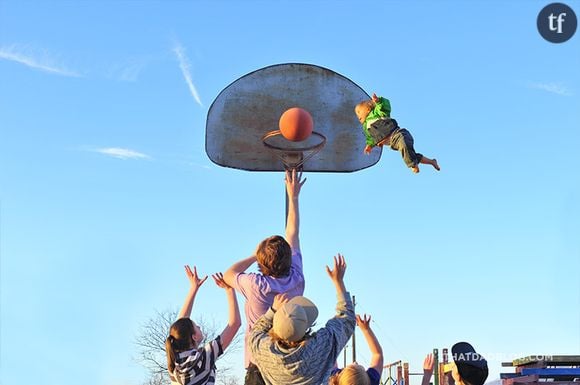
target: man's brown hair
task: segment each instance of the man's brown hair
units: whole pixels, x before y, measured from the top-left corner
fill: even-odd
[[[286,349],[292,349],[306,344],[307,339],[311,337],[310,330],[307,331],[307,332],[301,340],[297,341],[289,341],[285,340],[280,337],[271,329],[268,333],[269,337],[271,338],[274,343],[277,343]]]
[[[289,275],[292,261],[292,253],[291,248],[287,241],[282,236],[277,235],[264,239],[259,245],[256,251],[256,255],[260,270],[262,274],[276,278],[284,277]]]

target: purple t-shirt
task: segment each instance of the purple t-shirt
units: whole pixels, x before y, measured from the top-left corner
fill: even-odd
[[[280,293],[285,293],[290,297],[298,296],[304,293],[305,282],[303,273],[302,258],[300,250],[292,250],[292,263],[289,275],[285,277],[276,278],[258,273],[239,273],[235,278],[235,288],[245,297],[246,301],[244,306],[247,326],[246,329],[244,342],[245,358],[245,367],[248,367],[252,360],[247,341],[249,332],[258,318],[265,314],[272,304],[275,296]]]

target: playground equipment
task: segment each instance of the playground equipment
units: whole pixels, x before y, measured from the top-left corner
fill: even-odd
[[[383,376],[386,376],[386,378],[381,380],[381,385],[410,385],[410,376],[423,376],[423,373],[416,373],[410,372],[409,367],[409,363],[399,360],[392,363],[385,365],[384,366]]]
[[[443,348],[442,353],[441,362],[440,362],[438,349],[433,349],[434,363],[434,374],[433,372],[434,385],[449,385],[449,381],[450,375],[448,375],[452,369],[452,365],[453,364],[449,363],[448,348]]]
[[[386,375],[386,379],[381,381],[381,385],[410,385],[410,376],[423,376],[423,372],[415,373],[409,371],[409,364],[400,360],[384,365],[384,368],[383,374]],[[433,385],[449,385],[447,382],[447,377],[445,374],[451,372],[451,366],[448,361],[448,348],[443,349],[443,354],[441,362],[439,360],[439,349],[433,349],[434,366],[433,377]]]
[[[578,385],[580,380],[580,356],[571,356],[559,355],[555,356],[541,355],[535,355],[513,360],[512,362],[503,362],[501,367],[515,367],[515,373],[501,373],[500,377],[502,385],[535,385],[542,384],[547,382],[551,385]],[[451,385],[452,379],[449,374],[452,369],[452,364],[448,362],[448,353],[447,349],[443,349],[443,355],[440,363],[436,348],[434,350],[434,356],[435,360],[434,371],[434,385]]]
[[[580,385],[580,355],[536,355],[517,359],[510,362],[503,362],[501,367],[515,367],[515,373],[500,373],[501,385],[547,385]],[[409,376],[422,376],[424,373],[410,373],[408,363],[399,360],[384,366],[383,374],[387,378],[380,383],[384,385],[410,385]],[[438,349],[433,349],[434,362],[433,385],[454,385],[450,373],[452,369],[453,363],[449,361],[448,349],[444,348],[440,357]]]
[[[535,355],[513,360],[510,362],[503,362],[501,367],[515,367],[515,373],[501,373],[500,377],[502,381],[502,385],[533,385],[547,383],[551,385],[578,385],[580,382],[580,355],[555,355],[551,356],[543,355]]]
[[[284,164],[284,168],[288,170],[293,169],[302,169],[303,165],[323,148],[326,142],[326,137],[317,132],[313,132],[307,139],[300,141],[290,141],[284,138],[281,130],[276,130],[266,133],[262,138],[263,145],[279,159]]]

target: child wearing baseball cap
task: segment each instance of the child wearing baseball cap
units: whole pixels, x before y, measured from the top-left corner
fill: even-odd
[[[483,385],[488,377],[488,367],[487,362],[483,356],[475,351],[472,345],[466,342],[459,342],[452,346],[452,354],[455,365],[453,366],[452,373],[452,377],[456,385]]]
[[[303,296],[289,298],[282,293],[275,297],[272,307],[255,323],[249,337],[249,348],[266,384],[292,384],[311,385],[326,384],[339,354],[354,331],[355,321],[354,307],[350,296],[345,287],[343,279],[346,268],[346,263],[343,256],[339,254],[334,257],[334,269],[326,268],[327,272],[335,286],[337,296],[336,315],[328,321],[325,326],[312,333],[311,329],[318,315],[318,310],[312,302]]]

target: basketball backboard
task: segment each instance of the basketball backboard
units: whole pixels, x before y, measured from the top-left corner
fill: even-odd
[[[295,63],[288,63],[269,66],[244,75],[223,89],[209,108],[206,125],[206,153],[213,162],[221,166],[252,171],[284,171],[284,166],[281,160],[264,146],[261,138],[267,133],[278,128],[278,121],[283,112],[292,107],[300,107],[309,111],[314,121],[314,131],[326,137],[326,142],[323,148],[302,165],[303,171],[328,172],[352,172],[370,167],[379,161],[382,148],[378,148],[369,155],[363,154],[365,139],[361,126],[354,113],[354,106],[361,101],[371,97],[356,84],[347,78],[333,71],[316,65]]]

